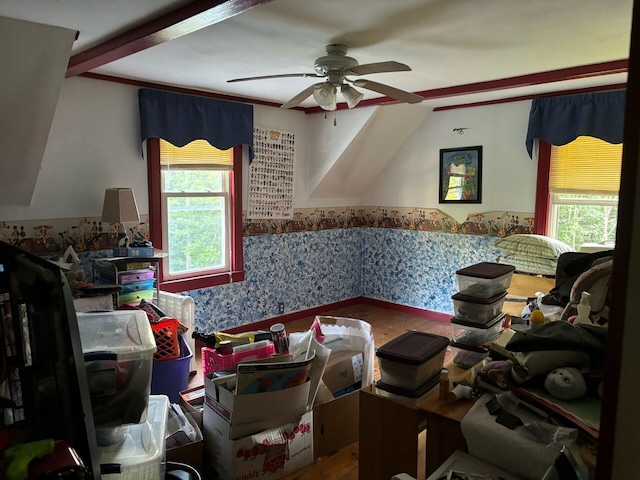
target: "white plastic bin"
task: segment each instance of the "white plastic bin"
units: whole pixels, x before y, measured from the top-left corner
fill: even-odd
[[[142,480],[163,479],[165,475],[166,436],[169,402],[168,396],[163,395],[150,395],[147,421],[140,424],[123,427],[122,440],[113,444],[98,447],[101,476],[102,480]]]
[[[192,336],[195,325],[195,320],[194,301],[192,297],[163,291],[158,291],[157,305],[166,315],[177,319],[190,329],[184,336],[189,348],[192,353],[196,352],[195,344],[195,340]],[[196,371],[197,367],[196,362],[196,355],[194,354],[190,360],[189,371]]]

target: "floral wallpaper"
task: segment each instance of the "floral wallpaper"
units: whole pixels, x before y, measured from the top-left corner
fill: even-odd
[[[303,209],[295,211],[293,220],[256,221],[245,218],[243,222],[245,281],[186,293],[194,298],[196,331],[208,333],[278,316],[278,303],[284,303],[286,314],[362,296],[427,310],[454,314],[451,296],[457,292],[456,270],[483,261],[495,261],[498,252],[494,245],[497,238],[517,233],[532,233],[533,215],[519,212],[489,212],[471,215],[461,224],[437,209],[366,207],[349,207],[332,209]],[[27,250],[55,259],[70,245],[76,250],[86,271],[91,273],[93,258],[111,256],[110,248],[117,239],[117,226],[102,226],[100,222],[85,218],[78,220],[60,220],[41,222],[0,222],[0,239],[16,244]],[[145,220],[130,229],[130,236],[148,239],[148,226]]]

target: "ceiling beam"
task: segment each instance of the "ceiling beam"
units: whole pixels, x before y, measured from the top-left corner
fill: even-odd
[[[413,92],[426,100],[456,97],[471,94],[476,94],[529,86],[554,83],[594,77],[624,73],[628,71],[628,59],[619,60],[566,68],[492,80],[435,89]],[[392,98],[385,96],[361,101],[356,108],[371,106],[377,106],[402,103]],[[306,108],[304,112],[308,114],[325,112],[319,106]],[[348,109],[346,103],[338,103],[337,110]],[[612,89],[611,85],[602,87],[595,87],[594,91]],[[491,101],[486,104],[499,103],[499,101]],[[454,107],[459,109],[465,105]],[[470,104],[466,106],[476,106]]]
[[[628,59],[572,67],[517,76],[494,80],[415,92],[427,99],[435,99],[470,94],[484,93],[493,91],[574,80],[614,74],[624,73],[628,72]]]
[[[82,74],[98,67],[146,49],[183,36],[233,17],[257,6],[271,2],[273,0],[196,0],[106,41],[75,55],[70,58],[66,74],[66,78]]]

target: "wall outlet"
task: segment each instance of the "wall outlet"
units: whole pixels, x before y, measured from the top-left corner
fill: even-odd
[[[278,313],[280,314],[284,314],[284,302],[279,302],[278,305]]]

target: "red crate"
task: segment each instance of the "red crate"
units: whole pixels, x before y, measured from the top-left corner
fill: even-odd
[[[248,350],[224,355],[217,353],[215,349],[208,347],[202,347],[201,352],[203,374],[206,375],[214,372],[228,370],[234,367],[243,360],[247,361],[266,358],[276,353],[272,342],[267,345],[253,350]]]
[[[154,354],[153,358],[155,362],[159,361],[172,360],[178,358],[180,354],[179,343],[178,328],[180,324],[179,320],[172,318],[163,318],[157,323],[151,325],[156,343],[157,350]]]

